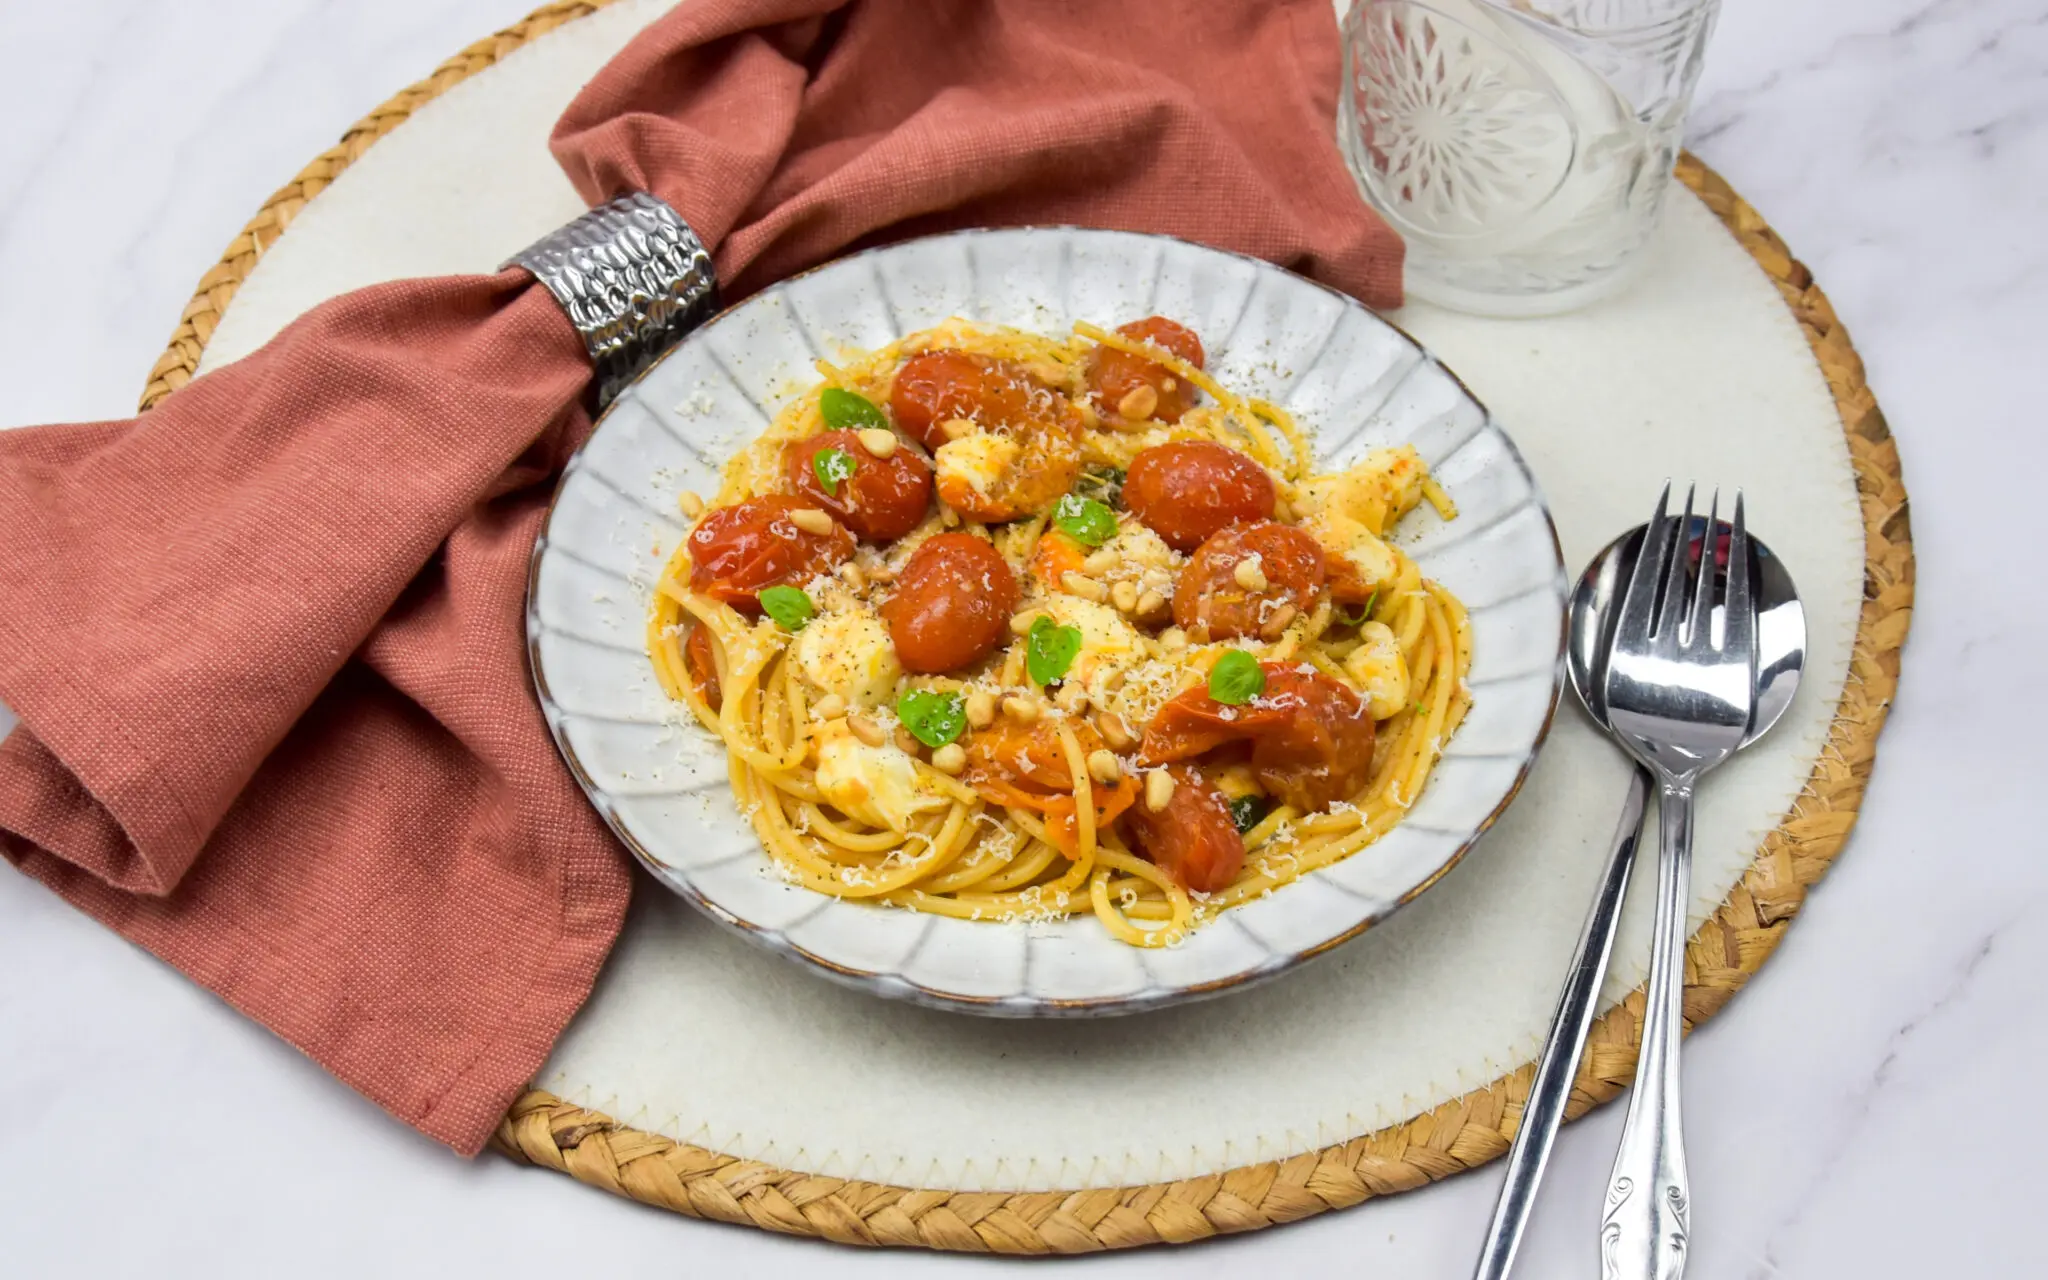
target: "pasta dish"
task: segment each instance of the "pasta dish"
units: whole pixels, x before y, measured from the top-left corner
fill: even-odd
[[[821,893],[979,920],[1041,920],[1092,913],[1113,936],[1139,946],[1173,945],[1214,915],[1366,848],[1403,819],[1468,707],[1472,633],[1463,606],[1389,540],[1398,522],[1425,503],[1447,520],[1456,510],[1412,446],[1382,447],[1343,471],[1313,473],[1304,433],[1281,407],[1237,394],[1208,375],[1198,335],[1155,316],[1109,331],[1083,323],[1063,337],[950,321],[875,351],[817,365],[821,376],[728,464],[714,499],[680,495],[692,525],[658,580],[646,643],[661,688],[724,742],[734,794],[781,875]]]

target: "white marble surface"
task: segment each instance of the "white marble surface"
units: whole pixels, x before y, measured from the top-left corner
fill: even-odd
[[[2021,525],[2048,453],[2023,396],[2048,331],[2048,258],[2039,232],[2048,184],[2048,5],[2039,0],[1781,6],[1733,0],[1712,50],[1691,140],[1778,228],[1823,281],[1867,361],[1905,456],[1923,578],[1905,680],[1858,836],[1761,978],[1687,1047],[1689,1134],[1697,1205],[1693,1277],[2020,1275],[2038,1271],[2030,1205],[2048,1132],[2036,1094],[2048,1037],[2048,870],[2022,812],[2035,725],[2048,709],[2030,635],[2048,616],[2021,556],[2038,541]],[[570,1269],[872,1275],[988,1270],[1004,1264],[903,1254],[865,1255],[680,1221],[487,1158],[467,1165],[400,1128],[259,1030],[18,876],[0,874],[0,1193],[11,1276],[307,1274],[560,1274]],[[521,15],[530,0],[213,0],[185,6],[73,0],[0,7],[0,280],[1,424],[124,415],[198,274],[262,198],[350,121],[470,38]],[[1241,1272],[1462,1277],[1492,1199],[1491,1172],[1240,1241],[1094,1260],[1084,1268],[1123,1276]],[[1621,1116],[1613,1109],[1565,1132],[1519,1275],[1592,1275],[1592,1221]]]

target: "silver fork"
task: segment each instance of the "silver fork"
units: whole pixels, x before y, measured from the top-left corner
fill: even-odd
[[[1660,789],[1661,858],[1642,1047],[1635,1084],[1606,1199],[1600,1246],[1605,1280],[1677,1280],[1684,1272],[1690,1232],[1691,1200],[1683,1150],[1679,1063],[1683,953],[1688,913],[1695,784],[1740,746],[1755,708],[1756,611],[1742,496],[1735,496],[1725,601],[1717,637],[1713,589],[1716,546],[1707,543],[1695,582],[1686,583],[1687,540],[1694,536],[1693,493],[1689,489],[1682,518],[1668,517],[1669,484],[1660,498],[1623,599],[1604,680],[1613,737],[1656,776]],[[1701,536],[1717,539],[1718,492]]]

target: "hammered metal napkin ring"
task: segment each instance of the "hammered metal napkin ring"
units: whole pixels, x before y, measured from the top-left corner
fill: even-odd
[[[695,233],[668,204],[648,193],[636,192],[597,207],[534,243],[503,265],[525,267],[555,297],[583,338],[593,363],[596,406],[601,411],[621,390],[718,309],[716,278],[710,254]]]

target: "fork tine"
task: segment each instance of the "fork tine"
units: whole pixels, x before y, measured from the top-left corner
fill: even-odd
[[[1754,598],[1750,570],[1750,546],[1746,529],[1743,493],[1738,489],[1734,503],[1729,554],[1728,592],[1723,649],[1730,657],[1739,658],[1753,654],[1756,646],[1757,606]]]
[[[1641,545],[1622,599],[1622,606],[1614,633],[1616,637],[1629,636],[1647,637],[1651,633],[1659,587],[1663,580],[1670,539],[1667,511],[1671,487],[1668,481],[1658,500],[1655,512],[1645,528]]]
[[[1701,555],[1692,594],[1691,610],[1686,625],[1684,644],[1686,649],[1703,651],[1711,647],[1711,617],[1718,531],[1718,488],[1712,495],[1701,542]],[[1686,546],[1690,548],[1690,531],[1689,527],[1683,536]]]
[[[1685,553],[1688,546],[1696,486],[1689,486],[1682,516],[1670,534],[1671,554],[1664,567],[1663,580],[1659,595],[1660,605],[1653,635],[1675,650],[1678,643],[1678,626],[1683,615],[1687,559]]]

